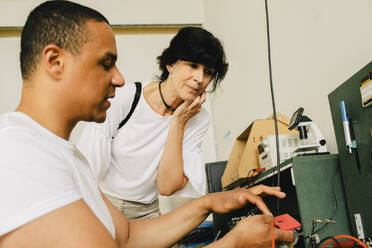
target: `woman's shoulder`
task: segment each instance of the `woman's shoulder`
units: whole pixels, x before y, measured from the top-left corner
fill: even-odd
[[[129,82],[131,83],[125,83],[125,85],[124,86],[120,88],[116,88],[115,95],[118,96],[130,95],[134,95],[136,90],[136,86],[134,82]]]
[[[134,95],[137,89],[136,84],[138,83],[140,84],[142,89],[151,83],[153,82],[151,81],[146,81],[144,82],[138,81],[135,82],[125,83],[123,87],[117,88],[116,89],[116,96],[127,96]]]
[[[203,106],[198,114],[197,114],[189,120],[187,125],[187,129],[196,130],[206,130],[208,127],[210,120],[210,116],[207,110],[206,110]]]
[[[210,119],[210,117],[209,113],[206,109],[206,108],[202,106],[200,112],[196,115],[195,116],[198,121],[201,122],[205,123],[206,122],[208,123]]]

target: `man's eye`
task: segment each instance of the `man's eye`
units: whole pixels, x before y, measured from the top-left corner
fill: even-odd
[[[111,62],[110,64],[105,63],[101,63],[101,64],[105,71],[106,70],[107,71],[111,69],[112,66]]]

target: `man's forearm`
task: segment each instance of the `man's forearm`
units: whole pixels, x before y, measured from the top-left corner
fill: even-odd
[[[165,215],[156,218],[132,221],[130,221],[129,228],[129,239],[126,247],[168,247],[175,243],[196,227],[209,215],[211,207],[209,197],[205,196],[194,200],[183,206]]]
[[[227,248],[225,247],[232,248],[237,248],[239,243],[236,238],[233,237],[232,233],[228,233],[222,238],[204,247],[207,248]],[[248,248],[250,247],[245,247]]]

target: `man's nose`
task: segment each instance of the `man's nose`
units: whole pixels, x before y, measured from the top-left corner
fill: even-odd
[[[117,67],[113,68],[115,69],[115,73],[112,79],[112,85],[117,87],[121,87],[125,84],[125,80],[123,76],[120,71],[119,71]]]

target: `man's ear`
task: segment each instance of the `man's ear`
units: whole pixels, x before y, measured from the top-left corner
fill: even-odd
[[[48,45],[44,47],[42,54],[42,63],[45,70],[51,77],[57,79],[57,80],[62,78],[63,71],[64,67],[64,56],[66,55],[65,50],[54,44],[48,44]]]

